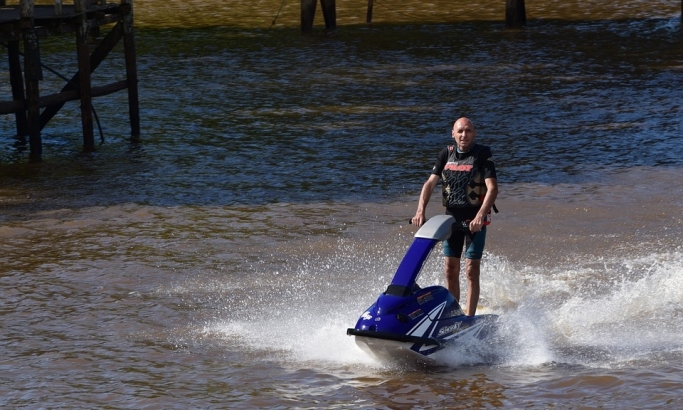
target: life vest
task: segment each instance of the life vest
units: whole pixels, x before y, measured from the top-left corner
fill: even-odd
[[[449,153],[448,158],[441,175],[442,179],[442,198],[443,206],[450,208],[480,208],[487,191],[483,166],[489,158],[483,158],[482,154],[491,153],[487,147],[476,144],[466,153],[459,153],[464,158],[458,159],[458,154],[455,146],[448,146]]]

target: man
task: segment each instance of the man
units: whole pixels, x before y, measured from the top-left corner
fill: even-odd
[[[452,215],[456,221],[450,238],[444,242],[445,272],[448,289],[458,302],[460,298],[460,287],[459,283],[460,265],[463,245],[466,249],[466,275],[468,283],[467,304],[467,316],[475,316],[480,290],[479,278],[480,274],[480,263],[485,243],[487,218],[493,206],[498,193],[496,171],[490,148],[479,144],[475,144],[476,132],[474,125],[469,119],[462,117],[454,123],[452,135],[457,146],[448,146],[441,151],[430,176],[422,188],[416,213],[411,222],[419,227],[426,223],[425,210],[432,194],[440,179],[442,179],[443,204],[446,208],[446,214]]]

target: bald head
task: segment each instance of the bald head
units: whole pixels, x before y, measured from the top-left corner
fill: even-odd
[[[459,149],[464,152],[468,151],[473,146],[476,135],[476,131],[474,125],[470,119],[463,117],[457,120],[454,124],[452,132],[452,135]]]

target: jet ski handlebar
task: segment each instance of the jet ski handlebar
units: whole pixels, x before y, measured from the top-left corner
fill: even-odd
[[[465,221],[456,222],[455,218],[449,215],[437,215],[437,216],[429,220],[422,225],[415,235],[415,237],[427,237],[431,238],[435,235],[431,234],[426,236],[424,234],[418,236],[424,227],[426,227],[433,219],[435,222],[431,228],[425,230],[434,231],[438,228],[444,229],[444,225],[450,222],[450,226],[449,227],[453,230],[469,232],[470,230],[470,224],[471,220],[469,219]],[[484,222],[484,226],[489,225],[492,221],[488,219]],[[409,218],[408,223],[412,225],[413,220]],[[438,220],[434,220],[435,218]]]

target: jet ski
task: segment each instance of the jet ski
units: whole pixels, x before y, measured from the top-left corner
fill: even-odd
[[[424,264],[437,243],[445,240],[450,236],[452,229],[467,229],[467,226],[455,226],[455,219],[449,215],[439,215],[431,218],[416,232],[413,240],[388,287],[377,299],[359,318],[354,328],[347,328],[347,335],[354,337],[357,345],[370,356],[382,362],[392,362],[402,364],[426,364],[434,362],[432,355],[445,348],[460,343],[465,343],[467,339],[482,339],[493,330],[497,316],[489,314],[470,317],[465,315],[458,302],[444,286],[431,286],[423,288],[416,284]]]

